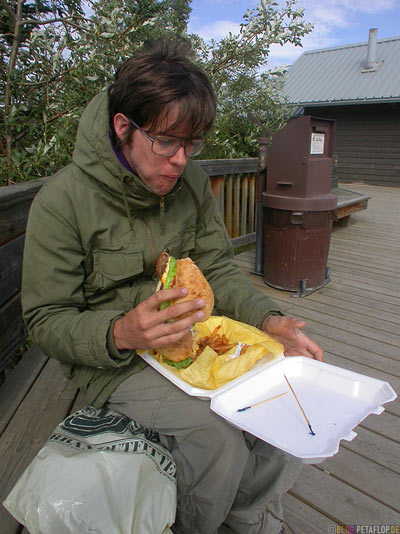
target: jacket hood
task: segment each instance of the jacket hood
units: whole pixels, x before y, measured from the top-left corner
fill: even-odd
[[[160,205],[160,197],[156,194],[137,176],[124,167],[117,157],[111,145],[109,134],[108,105],[108,96],[106,90],[94,97],[85,110],[79,123],[73,157],[73,162],[96,182],[100,182],[105,189],[120,202],[124,204],[130,218],[130,209],[143,210]],[[189,176],[196,164],[189,159],[184,172],[170,193],[166,197],[174,196],[180,188],[185,187],[192,198],[201,218],[204,218],[192,186],[189,182]]]
[[[120,162],[116,156],[110,142],[109,135],[108,106],[108,99],[107,92],[103,91],[91,100],[80,119],[73,156],[73,162],[94,180],[101,183],[112,195],[123,201],[127,200],[130,206],[139,209],[145,209],[159,204],[159,197],[134,174],[129,172]]]

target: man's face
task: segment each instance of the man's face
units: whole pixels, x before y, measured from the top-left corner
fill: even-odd
[[[168,157],[155,154],[152,150],[152,142],[139,130],[135,128],[130,143],[123,145],[122,152],[137,175],[153,192],[160,196],[163,196],[170,192],[183,172],[188,159],[185,154],[184,147],[180,147],[174,155]],[[146,125],[142,128],[152,137],[159,135],[165,135],[164,132],[168,131],[168,137],[175,137],[184,138],[188,137],[186,131],[179,127],[170,132],[168,130],[169,126],[174,123],[178,112],[177,108],[173,108],[164,121],[156,127],[154,131],[147,131]]]

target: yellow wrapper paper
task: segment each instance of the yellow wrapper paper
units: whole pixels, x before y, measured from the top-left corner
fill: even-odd
[[[226,353],[218,356],[210,347],[206,347],[193,364],[185,369],[178,370],[163,362],[163,356],[157,353],[153,356],[171,372],[175,374],[193,386],[204,389],[216,389],[244,374],[252,368],[257,361],[264,357],[265,361],[273,360],[283,353],[283,346],[278,342],[255,327],[225,317],[211,316],[208,320],[194,325],[194,330],[199,334],[200,338],[211,335],[215,328],[220,325],[219,335],[225,334],[231,344],[240,342],[250,345],[245,353],[232,360],[227,357],[235,352],[235,347]]]

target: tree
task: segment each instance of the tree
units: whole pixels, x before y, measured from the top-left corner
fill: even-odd
[[[79,118],[90,99],[112,81],[116,67],[146,40],[166,35],[186,35],[191,40],[196,59],[210,77],[218,97],[218,117],[203,157],[244,157],[257,154],[257,138],[265,129],[274,131],[284,124],[289,115],[289,109],[279,98],[283,71],[265,71],[271,44],[300,43],[302,36],[311,31],[311,26],[304,21],[303,11],[295,8],[295,0],[287,0],[283,8],[271,0],[262,0],[256,9],[247,11],[238,35],[230,35],[221,40],[205,43],[199,36],[185,34],[190,11],[190,0],[85,0],[41,0],[0,0],[0,58],[3,67],[0,73],[0,123],[0,170],[6,184],[51,174],[70,161]]]
[[[283,127],[293,112],[293,108],[287,104],[282,96],[285,68],[267,70],[268,59],[272,43],[282,45],[288,43],[301,46],[301,38],[312,30],[313,26],[304,20],[304,10],[296,7],[295,0],[287,0],[283,7],[273,0],[261,0],[257,8],[247,11],[244,16],[244,20],[237,35],[230,34],[219,41],[212,41],[209,45],[196,36],[191,36],[199,53],[199,58],[212,82],[218,98],[218,114],[205,157],[245,157],[257,155],[258,137],[267,133],[272,134]]]
[[[49,94],[44,93],[47,87],[45,78],[57,75],[55,66],[50,64],[58,52],[51,47],[57,47],[61,32],[56,30],[56,23],[65,24],[82,15],[82,10],[75,0],[67,0],[50,5],[45,0],[33,2],[21,0],[9,3],[5,0],[1,0],[2,8],[0,22],[0,55],[2,66],[0,81],[0,89],[3,105],[0,109],[2,127],[0,142],[0,147],[3,156],[1,170],[13,175],[14,167],[22,176],[26,175],[18,168],[23,161],[22,154],[13,149],[30,137],[26,135],[28,131],[37,136],[33,126],[37,120],[37,110],[42,107],[43,100],[49,104]],[[46,124],[47,118],[44,111],[39,118]],[[45,30],[36,30],[42,26]]]
[[[51,174],[70,161],[78,120],[89,100],[112,81],[115,71],[119,64],[147,39],[156,38],[163,34],[180,34],[185,30],[190,11],[189,0],[94,0],[86,5],[86,15],[81,0],[65,0],[53,2],[48,5],[45,0],[20,0],[14,1],[0,0],[2,9],[0,23],[0,57],[3,67],[0,76],[0,100],[5,103],[0,108],[0,150],[2,157],[0,161],[1,176],[6,176],[5,184]]]

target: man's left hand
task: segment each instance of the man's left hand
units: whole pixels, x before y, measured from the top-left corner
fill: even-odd
[[[303,356],[322,361],[323,359],[323,352],[321,348],[303,333],[301,329],[305,326],[305,322],[296,318],[291,317],[270,315],[263,322],[261,328],[263,331],[281,343],[284,347],[284,352],[285,356]]]

